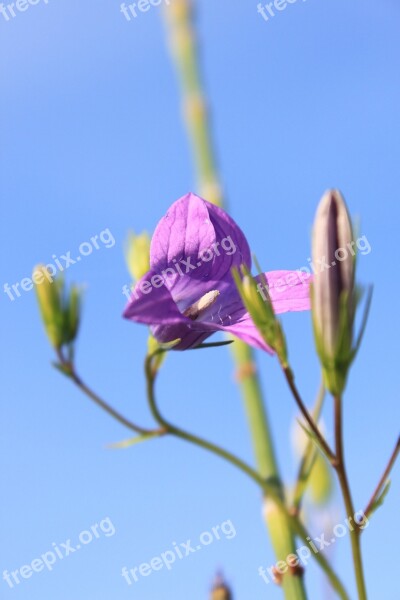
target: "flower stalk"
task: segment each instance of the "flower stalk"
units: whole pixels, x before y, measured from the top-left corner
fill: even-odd
[[[354,506],[349,485],[344,455],[343,440],[342,398],[336,395],[334,399],[335,415],[335,438],[336,464],[336,469],[343,497],[347,515],[354,515]],[[350,536],[353,560],[356,581],[359,600],[367,600],[367,595],[363,567],[361,548],[361,530],[358,526],[350,531]]]

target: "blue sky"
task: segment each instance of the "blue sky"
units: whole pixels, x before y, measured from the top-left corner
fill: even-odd
[[[310,232],[317,202],[327,187],[340,187],[372,250],[359,260],[359,280],[375,286],[372,312],[364,343],[353,369],[345,399],[345,431],[349,470],[357,509],[363,508],[383,469],[398,434],[400,412],[397,367],[399,322],[396,316],[399,207],[398,198],[400,71],[400,8],[396,0],[310,0],[294,3],[266,23],[257,12],[257,2],[198,1],[198,23],[205,83],[211,104],[218,161],[231,210],[265,269],[298,268],[310,257]],[[116,242],[109,249],[104,245],[68,269],[67,280],[86,284],[84,316],[78,347],[78,367],[87,382],[119,409],[145,425],[152,426],[146,405],[142,366],[147,330],[122,320],[122,286],[130,281],[122,255],[128,229],[151,231],[172,202],[195,186],[195,175],[181,118],[178,85],[167,49],[160,8],[154,7],[128,22],[120,12],[119,2],[49,0],[38,3],[7,21],[0,13],[0,57],[3,87],[0,99],[1,157],[0,191],[4,215],[0,225],[3,283],[15,284],[31,274],[32,265],[69,252],[74,256],[79,245],[108,228]],[[0,580],[1,597],[7,600],[165,599],[205,599],[215,571],[222,567],[238,599],[280,598],[279,590],[262,582],[257,567],[272,565],[273,555],[262,523],[259,491],[239,473],[215,458],[173,439],[150,442],[125,451],[108,451],[106,444],[129,437],[129,433],[98,410],[51,367],[52,354],[39,321],[33,290],[24,292],[12,302],[2,290],[2,404],[1,467],[3,475],[0,570],[15,571],[70,538],[75,546],[79,534],[109,517],[116,534],[103,536],[11,589]],[[251,445],[228,351],[170,354],[156,389],[163,411],[173,421],[218,442],[252,462]],[[395,469],[391,494],[362,537],[370,598],[396,599],[390,574],[396,567],[396,530],[400,471]],[[258,356],[281,467],[289,482],[297,471],[288,431],[297,415],[274,358]],[[123,566],[131,568],[230,519],[237,536],[221,540],[129,587],[120,574]],[[283,318],[299,388],[310,403],[319,381],[309,314],[291,314]],[[348,537],[335,545],[334,562],[355,598]],[[306,574],[311,599],[325,597],[319,571],[311,565]],[[339,498],[335,512],[338,524],[345,518]],[[329,428],[331,410],[327,402],[325,418]],[[321,526],[315,519],[312,530],[319,536]]]

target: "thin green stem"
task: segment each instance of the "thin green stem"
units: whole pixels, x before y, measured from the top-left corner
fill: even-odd
[[[348,516],[354,515],[354,506],[351,494],[344,457],[343,434],[342,401],[340,396],[334,397],[335,409],[335,446],[337,463],[336,468],[345,506],[346,512]],[[367,600],[367,595],[362,561],[360,533],[361,529],[357,527],[350,530],[350,536],[354,567],[359,600]]]
[[[77,373],[73,364],[68,360],[66,360],[60,349],[56,352],[60,362],[59,368],[60,366],[63,372],[69,379],[73,381],[78,388],[98,406],[121,424],[131,430],[141,435],[155,433],[159,432],[159,430],[151,430],[140,427],[124,416],[101,398],[91,389],[86,385]]]
[[[163,430],[170,434],[204,449],[216,455],[225,460],[237,468],[253,480],[263,491],[266,497],[274,503],[285,517],[286,521],[292,530],[307,544],[310,539],[308,532],[297,517],[290,514],[283,500],[274,483],[264,479],[260,474],[237,456],[215,444],[188,432],[172,424],[163,417],[158,407],[156,400],[154,387],[157,373],[153,368],[152,362],[153,356],[149,355],[146,359],[145,368],[147,387],[147,396],[151,412],[154,418]],[[316,560],[322,569],[326,574],[333,588],[342,600],[349,600],[347,593],[338,577],[322,554],[320,553],[314,555]],[[296,581],[299,577],[292,577],[288,581]],[[286,556],[277,558],[286,558]]]
[[[334,453],[319,430],[317,425],[303,402],[295,383],[293,374],[289,366],[281,364],[281,366],[287,382],[294,398],[306,422],[314,434],[320,446],[332,464],[335,465],[336,458]]]
[[[155,430],[142,428],[131,421],[124,416],[102,399],[82,381],[82,379],[73,371],[70,376],[72,380],[82,392],[88,396],[93,402],[121,424],[133,431],[141,435],[155,433]]]

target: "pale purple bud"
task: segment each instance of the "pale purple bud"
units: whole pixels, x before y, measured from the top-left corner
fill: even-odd
[[[350,217],[344,200],[339,190],[329,190],[323,195],[317,210],[313,229],[312,248],[312,255],[315,272],[313,287],[313,300],[312,305],[313,317],[320,348],[327,357],[333,358],[337,357],[340,331],[340,325],[344,318],[348,329],[346,337],[351,345],[353,314],[354,316],[354,282],[355,254],[352,227]]]

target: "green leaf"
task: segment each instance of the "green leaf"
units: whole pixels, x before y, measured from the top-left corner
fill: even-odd
[[[160,432],[153,432],[145,434],[136,436],[134,437],[107,445],[107,448],[114,449],[125,449],[142,442],[152,439],[156,437],[160,437]]]
[[[308,481],[310,494],[313,502],[317,505],[321,506],[327,503],[331,497],[333,492],[333,481],[330,468],[325,457],[317,451],[315,460],[311,466]]]
[[[298,423],[308,437],[308,438],[312,440],[324,456],[330,461],[330,458],[325,451],[315,433],[303,424],[300,419],[297,419]]]
[[[368,516],[371,516],[376,510],[382,506],[385,500],[390,488],[391,484],[391,480],[388,479],[384,485],[381,492],[371,507]]]
[[[373,291],[373,286],[370,286],[367,291],[366,301],[362,321],[359,333],[353,350],[353,354],[352,359],[354,359],[361,345],[368,319],[372,301]]]

